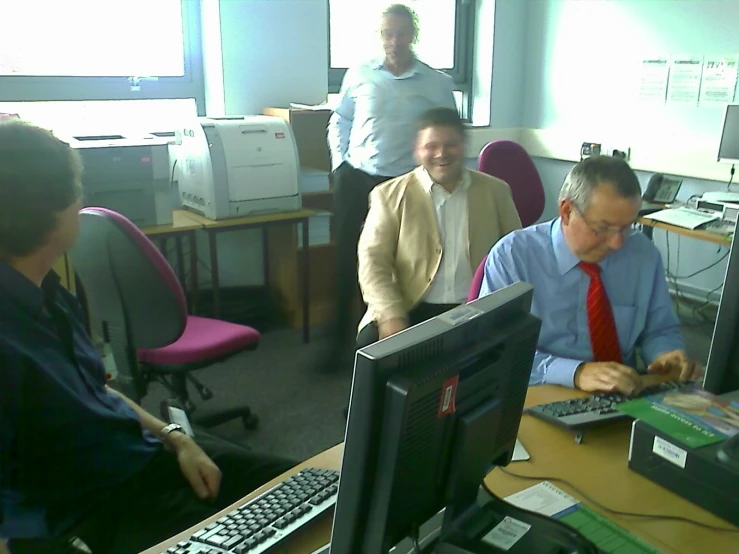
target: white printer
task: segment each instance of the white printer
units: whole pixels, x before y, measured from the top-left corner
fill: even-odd
[[[214,220],[273,212],[299,210],[302,205],[298,182],[299,164],[296,144],[290,127],[286,121],[273,116],[245,116],[247,117],[198,118],[179,131],[181,141],[177,158],[180,196],[183,206]]]

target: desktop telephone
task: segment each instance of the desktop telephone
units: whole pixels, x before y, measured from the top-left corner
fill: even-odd
[[[665,204],[669,204],[675,201],[683,180],[665,177],[662,173],[655,173],[649,180],[647,188],[643,195],[643,201]]]

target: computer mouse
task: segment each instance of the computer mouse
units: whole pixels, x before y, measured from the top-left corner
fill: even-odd
[[[724,442],[717,453],[717,459],[722,463],[728,466],[739,473],[739,433],[738,433]]]

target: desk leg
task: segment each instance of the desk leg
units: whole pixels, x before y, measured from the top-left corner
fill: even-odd
[[[196,238],[196,231],[191,231],[187,234],[189,235],[190,253],[190,265],[191,287],[192,299],[191,308],[191,312],[194,316],[197,312],[197,304],[199,291],[198,274],[198,262]]]
[[[270,285],[269,278],[270,278],[269,265],[269,238],[268,234],[269,228],[265,226],[261,229],[262,235],[262,242],[263,264],[263,277],[265,286],[269,289]]]
[[[219,277],[218,257],[217,248],[217,233],[213,231],[207,231],[209,238],[211,277],[213,296],[213,308],[214,318],[216,319],[220,318],[221,312],[220,298]]]
[[[176,254],[177,258],[178,276],[180,280],[183,290],[187,290],[187,281],[185,272],[184,259],[184,255],[182,245],[182,235],[178,234],[175,237]]]
[[[302,222],[302,284],[303,316],[303,337],[304,343],[308,343],[310,339],[310,316],[309,312],[310,306],[310,297],[309,270],[310,266],[309,257],[309,219],[305,218]]]

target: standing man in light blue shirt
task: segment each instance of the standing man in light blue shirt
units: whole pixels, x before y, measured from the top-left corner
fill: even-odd
[[[641,389],[641,378],[635,370],[637,347],[650,372],[667,373],[683,379],[693,378],[697,366],[688,360],[678,321],[672,307],[660,253],[644,235],[631,231],[640,207],[641,191],[637,177],[625,161],[607,156],[599,156],[586,159],[575,165],[567,177],[559,195],[559,218],[510,233],[493,247],[487,259],[481,296],[518,281],[530,282],[534,288],[532,312],[543,321],[529,384],[557,384],[589,391],[616,391],[631,394]],[[605,291],[615,323],[614,343],[616,359],[598,360],[594,353],[599,337],[593,332],[588,298],[591,293],[591,279],[596,279]],[[593,278],[587,271],[599,274]]]
[[[361,228],[368,211],[368,193],[379,183],[409,172],[416,166],[413,154],[417,117],[432,107],[456,107],[453,92],[453,81],[450,76],[431,68],[417,59],[412,50],[418,31],[416,17],[412,10],[402,4],[393,4],[382,13],[380,31],[385,57],[348,70],[343,81],[337,106],[328,124],[328,139],[332,160],[333,202],[335,238],[336,308],[330,347],[326,357],[320,361],[322,370],[338,369],[353,355],[355,323],[353,319],[354,299],[358,290],[357,275],[357,246]]]

